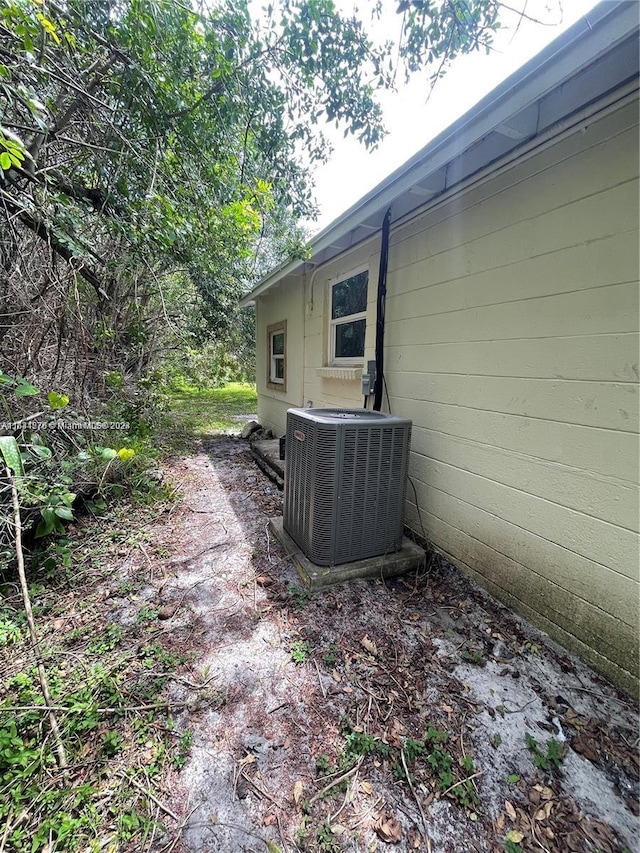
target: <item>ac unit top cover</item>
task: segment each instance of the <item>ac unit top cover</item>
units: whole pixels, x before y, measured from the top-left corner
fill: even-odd
[[[299,416],[320,424],[335,425],[342,423],[348,423],[352,426],[356,424],[364,426],[391,426],[411,423],[410,419],[362,408],[291,408],[287,412]]]

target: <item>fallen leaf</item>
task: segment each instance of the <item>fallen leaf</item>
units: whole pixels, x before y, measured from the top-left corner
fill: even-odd
[[[259,586],[264,587],[272,585],[275,582],[272,578],[266,575],[262,575],[257,577],[256,578],[256,582]]]
[[[516,813],[515,809],[513,805],[509,800],[505,800],[505,809],[509,817],[512,821],[516,821]]]
[[[274,814],[269,814],[264,817],[263,822],[263,826],[268,826],[273,824],[276,822],[276,818]]]
[[[392,731],[397,734],[403,735],[407,733],[407,729],[399,720],[394,718],[392,725]]]
[[[299,780],[294,783],[293,793],[294,801],[296,805],[299,803],[302,794],[303,786],[303,782]]]
[[[543,800],[549,800],[553,799],[554,795],[554,793],[552,789],[548,787],[543,787],[541,792]]]
[[[549,816],[553,806],[553,801],[547,801],[544,806],[537,811],[535,815],[535,819],[539,821],[546,820]]]
[[[418,833],[414,830],[410,830],[408,836],[407,840],[409,845],[414,849],[418,850],[422,845],[422,841]]]
[[[248,753],[238,762],[241,767],[245,765],[250,764],[256,761],[256,756],[252,753]]]
[[[386,843],[399,843],[402,837],[402,829],[401,825],[391,813],[383,812],[379,816],[373,828],[377,835]]]
[[[361,792],[367,795],[371,795],[373,792],[373,786],[367,781],[361,781],[359,787]]]
[[[504,813],[500,813],[495,821],[495,829],[496,833],[501,834],[504,828],[505,822],[505,817]]]
[[[506,836],[506,840],[511,842],[515,844],[519,844],[524,838],[524,834],[520,832],[515,830],[511,830]]]
[[[335,670],[333,670],[331,674],[335,682],[339,683],[342,679],[340,674]]]
[[[361,640],[361,644],[370,654],[375,655],[377,654],[377,648],[375,642],[370,639],[366,634]]]
[[[331,833],[335,835],[339,836],[343,834],[348,828],[341,824],[335,824],[330,826]]]
[[[534,805],[538,805],[541,799],[540,792],[535,789],[530,789],[527,795],[530,802]]]

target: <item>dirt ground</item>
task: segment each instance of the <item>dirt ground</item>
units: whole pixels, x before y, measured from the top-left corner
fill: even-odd
[[[161,608],[166,640],[192,657],[180,680],[171,683],[169,699],[188,704],[175,718],[181,730],[193,732],[190,754],[182,770],[172,770],[157,794],[180,820],[155,837],[153,849],[192,851],[382,851],[540,851],[544,853],[638,850],[638,709],[585,666],[464,579],[458,571],[434,556],[420,573],[388,581],[361,581],[310,595],[303,590],[291,563],[267,531],[267,518],[281,513],[281,493],[252,463],[247,442],[226,435],[204,442],[198,455],[175,461],[164,473],[183,495],[177,506],[148,529],[157,546],[152,557],[136,552],[119,570],[123,575],[148,577],[139,597]],[[209,681],[206,691],[189,687]]]

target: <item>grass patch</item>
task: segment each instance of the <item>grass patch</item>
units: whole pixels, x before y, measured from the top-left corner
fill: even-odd
[[[253,414],[257,411],[257,395],[255,385],[251,384],[234,382],[220,388],[212,389],[199,389],[195,386],[183,385],[167,391],[169,398],[170,428],[172,435],[171,445],[177,450],[191,439],[221,432],[240,431],[243,422],[233,419],[238,416]]]
[[[97,520],[81,519],[66,539],[64,562],[49,565],[59,558],[60,540],[44,545],[41,553],[29,555],[28,569],[41,653],[69,766],[65,775],[59,770],[19,594],[14,582],[0,582],[0,670],[3,674],[0,713],[0,847],[14,853],[53,850],[66,853],[148,849],[153,831],[162,832],[164,820],[149,792],[162,785],[167,773],[187,763],[193,733],[177,728],[163,689],[186,662],[186,656],[171,643],[152,603],[140,603],[134,594],[138,585],[113,565],[123,560],[126,551],[145,539],[141,525],[157,516],[159,506],[141,507],[130,501],[118,503]],[[223,704],[225,699],[203,692],[190,703]],[[137,618],[123,622],[122,613],[136,606]]]

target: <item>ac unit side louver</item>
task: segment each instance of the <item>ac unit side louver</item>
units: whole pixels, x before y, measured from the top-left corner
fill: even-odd
[[[404,503],[411,431],[411,420],[365,409],[296,408],[288,410],[287,421],[283,527],[305,554],[316,565],[331,566],[397,551],[402,547]]]

